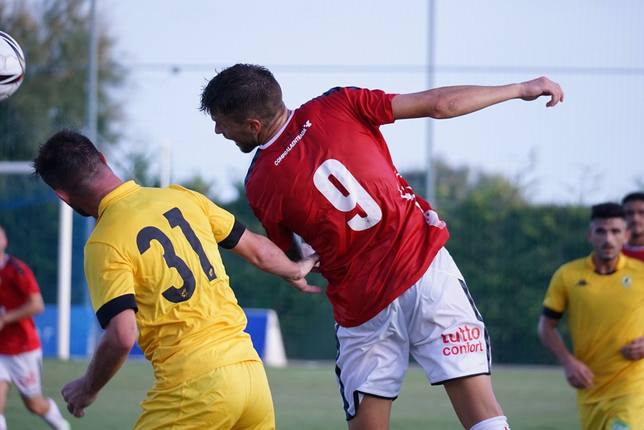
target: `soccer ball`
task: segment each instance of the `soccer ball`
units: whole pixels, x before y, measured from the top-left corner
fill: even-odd
[[[14,39],[5,32],[0,31],[0,100],[4,100],[13,94],[21,84],[24,78],[26,64],[24,55],[22,49]]]

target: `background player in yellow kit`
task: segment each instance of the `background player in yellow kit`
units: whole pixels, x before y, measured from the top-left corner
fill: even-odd
[[[260,268],[285,278],[303,292],[319,292],[319,288],[308,285],[304,277],[316,262],[316,256],[297,263],[292,262],[269,240],[248,230],[228,212],[218,207],[201,194],[178,186],[163,188],[147,188],[119,179],[107,165],[105,158],[85,136],[72,131],[61,131],[50,138],[40,149],[34,164],[35,172],[67,203],[79,213],[97,218],[97,223],[85,247],[85,271],[93,305],[99,322],[105,330],[84,376],[67,384],[61,391],[71,413],[80,418],[95,399],[99,391],[121,367],[137,337],[141,347],[154,369],[155,383],[142,404],[143,412],[136,425],[137,429],[167,428],[182,429],[275,429],[271,396],[262,364],[245,331],[246,318],[233,293],[218,250],[218,245],[232,250]]]
[[[564,368],[565,375],[570,385],[578,389],[578,404],[583,430],[644,430],[644,350],[641,345],[644,334],[644,264],[620,253],[628,235],[622,207],[614,202],[592,206],[589,240],[593,247],[592,255],[564,264],[555,272],[545,297],[543,313],[539,322],[539,336],[542,342],[557,358]],[[568,323],[574,348],[571,354],[556,328],[565,311],[568,316]]]

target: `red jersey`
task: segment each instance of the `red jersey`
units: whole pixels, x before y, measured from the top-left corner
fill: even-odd
[[[644,261],[644,246],[633,246],[631,245],[625,244],[622,250],[623,254],[630,257],[640,260],[640,261]]]
[[[427,203],[417,197],[395,168],[379,126],[394,121],[391,101],[394,96],[381,91],[352,88],[336,88],[296,109],[278,134],[258,149],[246,177],[246,193],[251,207],[264,226],[269,237],[285,251],[291,247],[294,232],[302,237],[320,256],[320,271],[329,283],[327,294],[333,306],[335,320],[341,325],[348,327],[362,324],[374,316],[420,279],[449,236],[445,225]]]
[[[40,294],[39,289],[33,273],[25,263],[13,256],[8,256],[8,260],[4,267],[0,269],[0,307],[3,307],[5,312],[24,305],[31,294]],[[33,319],[28,317],[13,323],[5,325],[0,330],[0,354],[7,355],[15,355],[34,350],[40,347],[40,342]]]

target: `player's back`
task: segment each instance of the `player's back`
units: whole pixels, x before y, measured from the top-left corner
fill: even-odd
[[[130,182],[121,186],[107,196],[101,203],[97,225],[86,247],[86,270],[94,304],[100,321],[101,311],[133,291],[138,309],[137,322],[140,332],[139,343],[147,358],[152,361],[157,379],[183,380],[217,367],[246,360],[258,360],[248,335],[243,332],[247,321],[232,292],[216,243],[225,239],[232,229],[234,218],[199,194],[179,187],[160,188],[143,188]],[[97,288],[109,289],[111,293],[107,296]],[[95,276],[101,277],[89,282]]]
[[[334,306],[334,319],[345,326],[358,325],[372,317],[420,278],[437,252],[447,239],[447,230],[440,224],[428,225],[419,200],[395,169],[379,126],[393,121],[391,96],[381,92],[351,88],[337,88],[297,109],[277,138],[263,146],[258,152],[248,173],[246,185],[249,202],[266,229],[271,239],[284,249],[289,248],[290,232],[295,232],[314,248],[321,258],[321,272],[329,282],[327,293]]]

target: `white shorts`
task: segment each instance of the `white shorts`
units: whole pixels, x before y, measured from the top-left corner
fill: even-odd
[[[41,380],[42,368],[42,351],[40,348],[35,350],[20,354],[14,355],[0,355],[0,381],[6,381],[15,384],[20,393],[25,397],[35,397],[42,394]]]
[[[408,366],[410,354],[423,368],[431,385],[442,384],[454,379],[490,373],[491,355],[489,338],[483,321],[471,297],[461,274],[447,250],[443,247],[438,253],[424,276],[414,285],[373,318],[360,326],[347,328],[336,324],[336,334],[338,349],[336,361],[336,375],[348,421],[355,416],[360,402],[364,394],[394,400],[399,394],[404,375]]]

